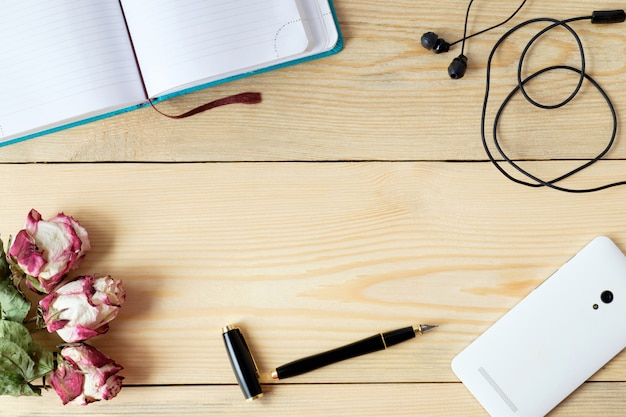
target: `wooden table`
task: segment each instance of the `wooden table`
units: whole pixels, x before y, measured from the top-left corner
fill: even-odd
[[[461,36],[467,1],[335,0],[346,48],[338,55],[222,85],[161,104],[164,110],[178,112],[215,98],[244,91],[261,91],[262,104],[225,106],[183,121],[168,120],[147,108],[0,149],[2,189],[2,238],[18,231],[31,207],[49,218],[61,210],[78,218],[90,232],[93,247],[79,271],[107,273],[123,279],[129,300],[108,334],[92,343],[124,365],[125,387],[116,399],[83,407],[62,406],[52,390],[37,398],[0,398],[1,415],[127,416],[482,416],[487,414],[451,372],[450,359],[595,236],[608,235],[626,250],[626,186],[590,194],[567,194],[543,188],[532,189],[509,182],[488,162],[479,137],[487,53],[506,29],[502,28],[468,42],[469,69],[463,80],[450,81],[445,70],[459,49],[438,57],[422,49],[418,38],[429,29],[450,41]],[[516,100],[501,126],[507,150],[527,167],[546,177],[565,171],[575,159],[588,158],[604,146],[610,132],[609,115],[597,93],[587,86],[570,107],[541,114]],[[416,340],[284,381],[272,382],[268,373],[282,363],[360,339],[375,333],[417,323],[438,323],[441,328]],[[583,21],[574,25],[586,46],[587,68],[612,96],[619,116],[626,113],[625,26],[593,26]],[[622,353],[552,412],[554,416],[626,415],[626,356]],[[245,403],[229,364],[220,335],[223,325],[241,326],[261,371],[265,398]],[[595,8],[620,8],[621,1],[530,2],[508,26],[538,16],[565,18],[589,14]],[[626,147],[620,127],[617,142],[606,159],[566,184],[585,187],[626,178]],[[577,50],[566,32],[559,30],[532,50],[529,67],[577,62]],[[523,43],[520,37],[496,57],[492,93],[501,97],[510,90]],[[476,2],[469,29],[476,30],[497,23],[515,9],[514,1]],[[547,100],[564,98],[576,77],[560,76],[533,89]]]

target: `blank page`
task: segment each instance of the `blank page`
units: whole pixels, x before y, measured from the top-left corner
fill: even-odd
[[[114,0],[21,0],[2,2],[0,32],[0,56],[2,60],[0,67],[0,140],[23,135],[45,127],[55,127],[59,121],[77,120],[106,109],[129,105],[146,99],[119,3]]]
[[[336,46],[339,39],[339,33],[335,23],[330,4],[328,0],[300,0],[303,19],[307,25],[312,41],[310,47],[305,56],[313,55],[330,50]]]
[[[230,75],[264,67],[282,59],[307,51],[310,43],[309,35],[301,17],[298,0],[121,0],[148,95],[153,97],[182,88],[224,78]]]

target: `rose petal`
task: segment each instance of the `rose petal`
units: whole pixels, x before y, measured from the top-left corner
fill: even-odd
[[[16,236],[11,245],[9,252],[9,256],[14,259],[15,259],[19,266],[28,274],[33,276],[37,276],[40,274],[46,263],[42,253],[39,252],[36,245],[25,230],[21,230]]]
[[[98,350],[86,344],[72,346],[67,346],[62,349],[61,354],[64,359],[69,362],[84,375],[81,394],[70,402],[83,405],[100,400],[108,400],[116,396],[120,391],[122,387],[122,382],[124,378],[117,374],[124,368]]]
[[[9,252],[10,257],[26,275],[38,281],[30,280],[29,287],[38,292],[48,293],[53,290],[68,273],[79,265],[86,253],[91,247],[87,232],[74,218],[61,213],[46,222],[34,208],[27,217],[24,229],[19,232]]]
[[[43,313],[43,317],[49,332],[56,331],[63,340],[68,343],[80,342],[107,332],[109,328],[109,323],[118,315],[121,305],[125,299],[125,294],[120,281],[109,276],[100,277],[90,276],[83,276],[75,279],[58,288],[40,301],[40,306]],[[61,320],[64,324],[60,324]]]
[[[85,377],[78,367],[74,366],[72,363],[63,361],[59,363],[59,364],[55,370],[50,376],[50,383],[61,399],[64,405],[74,400],[82,394]]]

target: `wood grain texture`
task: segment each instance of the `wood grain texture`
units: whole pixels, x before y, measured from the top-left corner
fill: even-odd
[[[262,417],[290,417],[294,415],[362,417],[376,417],[384,415],[403,417],[425,416],[434,417],[484,417],[488,415],[461,384],[358,384],[352,385],[303,385],[265,386],[265,397],[252,403],[243,401],[240,390],[235,386],[137,387],[126,387],[114,401],[92,404],[87,407],[57,405],[54,392],[45,392],[42,398],[2,398],[3,413],[10,409],[13,416],[26,417],[47,417],[52,415],[106,417],[115,416],[158,417],[206,417],[210,416],[237,417],[244,415],[252,415]],[[624,383],[587,383],[551,412],[549,417],[585,417],[592,415],[619,417],[626,413],[626,406],[623,401]]]
[[[172,121],[148,108],[0,149],[1,207],[0,236],[5,240],[19,231],[31,207],[49,218],[61,210],[78,218],[90,232],[93,248],[77,273],[101,273],[123,278],[129,300],[107,334],[92,343],[125,366],[126,387],[115,400],[83,407],[63,407],[50,390],[41,398],[0,397],[2,416],[212,416],[486,416],[482,409],[449,369],[453,357],[595,236],[608,235],[626,249],[623,187],[588,195],[572,195],[514,185],[486,161],[479,134],[486,58],[504,28],[467,43],[470,67],[464,80],[449,81],[445,68],[458,51],[435,57],[419,46],[419,35],[432,29],[450,42],[460,35],[467,1],[335,0],[346,48],[338,55],[222,85],[160,104],[165,111],[178,112],[216,98],[244,91],[261,91],[265,100],[259,105],[222,107],[186,120]],[[607,107],[587,85],[568,109],[538,114],[516,98],[504,114],[500,132],[506,151],[543,179],[554,178],[600,151],[607,139]],[[270,371],[285,362],[415,322],[440,324],[436,331],[390,349],[277,383],[270,379]],[[624,26],[592,26],[581,22],[575,25],[586,47],[587,67],[612,97],[619,115],[624,114],[626,86]],[[551,414],[555,416],[626,415],[626,354],[621,353]],[[241,326],[259,366],[266,397],[253,403],[244,403],[221,341],[221,328],[229,323]],[[591,187],[626,178],[625,152],[621,127],[611,157],[565,183],[573,187]],[[557,3],[530,1],[513,23],[539,16],[568,17],[589,14],[594,8],[612,9],[624,6],[615,0],[599,5],[588,0]],[[533,49],[527,70],[556,63],[577,64],[577,52],[566,32],[560,31]],[[496,55],[493,94],[507,95],[524,41],[521,36]],[[495,23],[515,7],[510,1],[476,2],[470,28],[479,29]],[[556,77],[531,87],[532,94],[549,101],[561,98],[572,89],[572,77]],[[53,334],[36,337],[50,347],[60,342]]]
[[[622,226],[626,221],[621,189],[580,196],[511,186],[487,164],[413,163],[367,163],[105,164],[0,165],[0,176],[20,179],[5,185],[6,195],[19,195],[30,189],[28,197],[8,200],[3,204],[2,237],[18,231],[32,206],[49,216],[63,210],[79,219],[91,233],[93,249],[79,271],[108,273],[124,279],[129,301],[107,335],[94,343],[125,365],[128,384],[221,384],[234,382],[220,335],[221,327],[235,322],[245,331],[266,382],[272,369],[286,361],[351,342],[378,332],[419,322],[440,324],[442,328],[414,342],[300,377],[299,382],[456,382],[449,366],[451,358],[596,235],[607,234],[623,247],[626,239]],[[623,381],[626,357],[620,356],[595,378],[604,381]],[[605,182],[624,170],[621,162],[605,162],[592,180]],[[52,179],[49,186],[41,187],[42,179]]]
[[[339,0],[335,2],[345,40],[345,49],[338,55],[222,85],[161,104],[164,110],[178,113],[216,98],[245,91],[263,92],[264,103],[253,106],[229,106],[184,120],[168,120],[148,108],[9,147],[0,150],[0,162],[39,161],[186,161],[365,160],[485,160],[485,155],[480,143],[480,116],[485,84],[485,62],[493,43],[505,32],[503,28],[468,43],[466,52],[470,59],[467,76],[458,82],[448,79],[446,68],[459,49],[437,56],[423,49],[418,42],[421,33],[432,30],[451,42],[461,36],[466,0],[424,1]],[[566,109],[538,114],[520,101],[515,101],[503,124],[514,158],[571,158],[586,157],[606,141],[606,111],[596,92],[586,87],[578,100]],[[621,115],[626,109],[626,73],[623,57],[626,36],[621,25],[605,26],[580,22],[575,25],[586,47],[587,68],[608,91]],[[532,50],[528,69],[560,63],[579,66],[578,52],[566,31],[558,31]],[[540,16],[564,18],[589,14],[595,8],[618,8],[623,6],[615,0],[599,4],[588,1],[558,3],[531,1],[513,23]],[[495,106],[510,91],[515,80],[516,62],[529,33],[524,32],[507,45],[497,57],[492,88]],[[511,2],[497,1],[476,5],[469,29],[479,30],[499,21],[517,6]],[[576,77],[560,74],[561,84],[549,78],[530,89],[548,102],[563,98],[571,89]],[[620,144],[610,156],[625,158],[626,148]],[[561,137],[567,145],[554,140]]]

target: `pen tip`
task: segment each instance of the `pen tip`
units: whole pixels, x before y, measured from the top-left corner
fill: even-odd
[[[433,329],[438,327],[437,325],[433,325],[421,324],[417,326],[416,333],[420,333],[422,334]]]
[[[277,380],[279,379],[277,371],[273,371],[271,374],[272,379]]]

